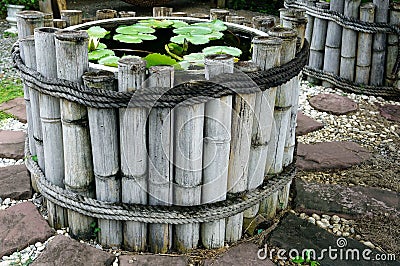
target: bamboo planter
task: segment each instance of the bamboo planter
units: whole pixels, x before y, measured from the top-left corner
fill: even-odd
[[[180,73],[169,66],[156,66],[146,70],[146,61],[136,58],[119,59],[118,69],[88,63],[87,55],[88,35],[82,30],[94,25],[105,27],[132,23],[144,18],[123,18],[85,23],[62,30],[54,28],[36,28],[34,38],[21,40],[21,48],[26,66],[37,69],[44,77],[69,81],[84,85],[86,90],[93,92],[119,91],[120,95],[126,92],[168,94],[169,89],[177,85],[183,76],[201,77],[200,81],[221,82],[233,91],[232,95],[214,98],[202,103],[184,102],[172,107],[130,106],[122,108],[96,108],[65,99],[54,97],[41,90],[35,90],[27,82],[25,87],[29,125],[29,142],[28,151],[33,155],[42,156],[39,166],[45,174],[45,178],[39,176],[38,190],[48,197],[49,222],[54,228],[70,226],[71,235],[83,238],[92,235],[93,223],[99,227],[98,240],[104,247],[122,247],[128,250],[164,253],[174,250],[182,252],[200,247],[213,248],[223,247],[226,242],[236,242],[243,236],[243,221],[253,219],[260,214],[272,219],[276,212],[287,206],[291,179],[277,187],[272,186],[267,198],[253,203],[252,207],[225,218],[217,218],[201,222],[195,220],[183,223],[148,222],[144,219],[109,218],[80,211],[63,204],[55,204],[57,195],[44,191],[44,181],[79,200],[84,199],[112,204],[129,210],[130,206],[162,206],[178,208],[201,207],[227,200],[235,195],[261,189],[263,182],[285,173],[292,168],[294,154],[291,148],[294,129],[293,114],[297,106],[299,80],[297,76],[283,85],[254,93],[245,93],[250,88],[258,88],[255,83],[249,82],[249,88],[235,87],[230,78],[240,76],[248,78],[247,74],[237,69],[231,55],[210,55],[205,58],[205,68],[195,75],[188,72]],[[252,35],[254,48],[252,58],[253,71],[266,70],[288,62],[295,57],[297,32],[290,29],[270,28],[272,38],[262,31],[227,22],[229,30],[242,31]],[[191,18],[178,18],[187,21],[203,21]],[[37,141],[41,136],[43,149]],[[299,37],[304,39],[304,29]],[[284,153],[292,152],[287,158]]]

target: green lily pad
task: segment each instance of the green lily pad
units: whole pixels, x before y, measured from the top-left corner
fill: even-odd
[[[170,20],[173,22],[172,27],[175,28],[180,28],[189,26],[190,25],[186,22],[177,20]]]
[[[204,62],[205,54],[203,53],[193,53],[183,56],[183,59],[190,62]]]
[[[105,49],[108,47],[103,43],[99,43],[96,49],[99,50]]]
[[[205,44],[209,42],[209,38],[207,36],[201,35],[179,35],[171,38],[170,41],[175,43],[182,44],[183,44],[185,39],[189,42],[196,45]]]
[[[93,26],[86,30],[89,36],[89,37],[98,38],[103,38],[110,32],[99,26]]]
[[[173,30],[174,33],[184,35],[203,35],[208,34],[212,32],[212,29],[208,28],[209,27],[193,26],[186,26],[188,27],[184,27],[178,28]]]
[[[192,24],[192,26],[198,26],[211,28],[214,31],[222,31],[227,30],[227,26],[225,26],[224,22],[223,22],[220,20],[214,20],[210,22],[201,22]]]
[[[137,22],[137,25],[141,25],[150,27],[155,28],[167,28],[173,24],[174,22],[170,20],[161,20],[149,19],[147,20],[140,20],[138,24]]]
[[[233,56],[240,56],[242,52],[240,49],[234,47],[226,46],[210,46],[212,47],[207,47],[202,50],[203,53],[207,55],[214,54],[229,54]]]
[[[126,26],[121,26],[116,29],[116,32],[121,34],[132,35],[136,35],[139,33],[154,33],[155,31],[154,29],[148,26],[143,25],[139,25],[135,24],[136,25]]]
[[[115,55],[114,51],[106,49],[101,49],[103,50],[95,50],[89,53],[88,52],[88,56],[89,60],[93,61],[94,60],[98,60],[104,57],[111,56]]]
[[[142,39],[136,35],[132,35],[118,34],[113,36],[113,39],[124,43],[142,43]]]
[[[156,36],[149,34],[140,33],[136,36],[143,40],[156,40],[157,38]]]
[[[116,56],[112,55],[113,56],[109,56],[101,58],[98,62],[98,63],[106,66],[117,67],[118,67],[118,61],[120,58]]]
[[[218,31],[215,31],[211,33],[206,35],[210,40],[214,40],[221,39],[224,35],[224,34]]]
[[[152,53],[143,58],[143,59],[147,61],[147,68],[149,68],[152,66],[165,65],[169,65],[171,66],[177,64],[177,61],[170,57],[169,56],[157,53]]]

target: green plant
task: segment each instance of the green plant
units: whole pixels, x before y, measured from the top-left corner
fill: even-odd
[[[320,266],[320,262],[312,260],[311,259],[311,252],[312,251],[308,250],[305,252],[306,258],[304,258],[301,256],[297,256],[291,260],[295,263],[298,265],[305,265],[316,266]]]
[[[39,10],[39,1],[42,1],[40,0],[0,0],[0,13],[1,17],[5,17],[7,12],[7,7],[5,6],[9,4],[16,5],[21,5],[25,6],[25,9],[30,10]]]
[[[98,238],[98,234],[101,230],[101,228],[99,228],[97,222],[95,221],[91,223],[90,226],[92,234],[92,238],[97,240]]]
[[[29,255],[29,258],[25,261],[23,262],[22,258],[22,254],[18,251],[17,253],[18,259],[14,262],[12,262],[8,265],[17,266],[26,266],[30,265],[33,261],[31,257]]]

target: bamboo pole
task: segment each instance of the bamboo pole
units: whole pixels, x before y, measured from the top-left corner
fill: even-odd
[[[204,144],[203,151],[203,173],[202,204],[226,200],[230,145],[231,136],[232,102],[232,96],[226,96],[219,99],[208,101],[205,106]],[[207,248],[219,248],[224,246],[225,232],[225,219],[221,219],[215,221],[201,224],[201,237],[203,245]],[[208,80],[223,73],[233,73],[233,56],[221,54],[222,55],[211,55],[206,57],[205,62],[205,78]]]
[[[150,112],[148,120],[149,144],[149,176],[148,183],[149,205],[171,205],[173,201],[172,193],[173,171],[173,125],[174,123],[173,114],[170,108],[153,108]],[[154,253],[166,253],[171,248],[172,242],[172,225],[168,224],[149,224],[149,241],[150,251]],[[150,76],[148,80],[149,87],[158,87],[169,88],[173,86],[174,82],[174,68],[170,66],[155,66],[150,68]]]
[[[204,104],[196,104],[188,106],[178,107],[174,109],[174,145],[175,149],[174,156],[174,184],[173,196],[175,205],[191,206],[201,204],[202,166],[204,118]],[[190,224],[176,225],[174,233],[174,244],[177,250],[183,252],[197,247],[199,241],[200,227],[200,223],[192,223]]]
[[[229,10],[221,9],[210,9],[210,18],[211,20],[215,20],[217,19],[223,21],[225,21],[227,16],[230,14]]]
[[[122,11],[118,12],[118,14],[120,18],[129,17],[136,17],[136,12],[134,11]]]
[[[143,108],[133,108],[129,107],[125,109],[120,109],[119,115],[121,158],[122,186],[122,203],[128,203],[147,204],[147,193],[148,161],[146,145],[146,121],[148,113],[147,109]],[[145,79],[146,63],[144,60],[137,58],[125,58],[118,61],[118,88],[120,92],[124,92],[140,90]],[[147,224],[133,221],[124,221],[124,248],[135,251],[145,251],[147,243]]]
[[[278,206],[278,197],[279,191],[276,191],[260,203],[259,214],[262,214],[266,219],[271,220],[275,218]]]
[[[43,132],[43,138],[44,158],[46,167],[45,174],[48,180],[54,185],[64,188],[64,165],[63,140],[61,120],[60,103],[60,99],[44,94],[40,94],[40,116]],[[47,78],[57,78],[57,63],[55,59],[56,55],[54,33],[59,29],[53,28],[37,28],[35,31],[35,43],[37,63],[37,71]],[[67,214],[66,209],[56,205],[50,201],[47,201],[48,215],[49,224],[53,227],[59,229],[67,226]]]
[[[211,17],[207,14],[203,13],[193,13],[189,15],[191,16],[189,17],[192,17],[202,19],[208,19]]]
[[[268,32],[268,30],[275,26],[276,18],[273,16],[254,16],[252,19],[252,27],[256,29],[260,30],[264,32]]]
[[[386,48],[387,34],[383,33],[375,33],[373,43],[372,57],[371,72],[370,81],[370,85],[379,86],[383,85],[385,74],[385,68]],[[389,14],[389,6],[390,0],[372,0],[376,7],[375,10],[375,22],[379,22],[386,23],[388,22]]]
[[[314,22],[314,17],[310,15],[307,14],[306,16],[307,20],[307,24],[305,34],[305,38],[310,44],[311,42],[312,37]],[[307,0],[306,2],[308,7],[315,7],[317,1],[315,0]]]
[[[120,202],[121,185],[121,181],[119,173],[119,155],[117,117],[117,109],[106,109],[88,108],[88,113],[93,159],[93,169],[95,177],[96,199],[103,201],[114,203]],[[122,221],[112,220],[98,219],[98,226],[101,232],[97,235],[100,243],[103,247],[119,247],[122,243]],[[83,80],[86,87],[94,90],[98,89],[107,90],[115,90],[114,73],[110,72],[102,71],[100,72],[88,72],[83,75]]]
[[[44,13],[44,22],[43,26],[46,27],[54,27],[53,18],[53,14],[51,13]]]
[[[281,211],[286,209],[288,205],[289,199],[290,189],[292,181],[289,181],[277,194],[277,211]]]
[[[246,18],[242,16],[237,16],[235,15],[233,16],[230,15],[225,17],[226,22],[235,23],[235,24],[244,25]]]
[[[176,17],[186,17],[189,15],[185,12],[173,12],[172,11],[171,16]]]
[[[96,20],[110,19],[118,17],[117,16],[117,11],[112,9],[101,9],[96,11]]]
[[[85,196],[93,198],[95,195],[93,187],[94,180],[90,139],[87,121],[87,108],[79,104],[63,99],[61,101],[61,114],[63,133],[65,176],[64,182],[66,189]],[[83,31],[59,31],[55,33],[56,58],[57,64],[57,77],[63,79],[81,83],[81,77],[88,69],[88,34]],[[70,234],[79,237],[86,237],[90,236],[91,223],[96,221],[94,218],[86,216],[68,209],[68,220],[70,228]]]
[[[340,62],[341,40],[343,39],[338,36],[342,36],[342,27],[333,21],[329,21],[327,31],[329,33],[326,37],[325,50],[323,66],[323,70],[332,74],[339,75]],[[330,0],[330,10],[337,12],[342,14],[344,9],[344,0]],[[328,82],[324,81],[323,80],[322,85],[326,87],[333,87],[334,85]]]
[[[173,13],[173,8],[165,7],[153,7],[153,17],[160,17],[171,16],[172,11]]]
[[[36,11],[32,11],[28,10],[26,11],[22,11],[17,13],[16,16],[18,32],[18,39],[22,39],[29,36],[34,34],[34,29],[39,27],[43,27],[44,25],[44,15],[42,12]]]
[[[368,85],[369,81],[371,65],[371,58],[373,34],[360,32],[358,33],[357,52],[357,59],[355,75],[355,82]],[[375,5],[372,3],[365,3],[360,6],[360,20],[363,21],[372,23],[374,20]]]
[[[354,81],[355,74],[355,70],[357,42],[357,32],[350,29],[344,28],[342,32],[341,60],[340,63],[340,70],[339,72],[341,77],[350,81]],[[346,17],[358,19],[359,15],[359,7],[362,0],[345,0],[344,7],[344,14]]]
[[[292,80],[278,87],[276,95],[274,115],[275,129],[272,130],[271,139],[271,145],[268,146],[268,150],[267,161],[265,169],[265,173],[275,174],[282,172],[283,168],[284,149],[285,145],[288,126],[290,119],[293,94],[292,88],[293,84]],[[283,40],[280,58],[280,63],[283,64],[287,63],[295,57],[296,49],[296,41],[297,33],[292,29],[280,27],[274,27],[269,31],[269,35],[281,38]]]
[[[79,24],[83,23],[82,22],[82,11],[80,10],[62,10],[60,11],[61,17],[61,19],[66,21],[66,25],[67,27]]]
[[[323,69],[324,61],[324,56],[325,46],[327,34],[327,27],[328,23],[327,20],[319,18],[314,18],[314,22],[313,31],[310,47],[309,66],[318,70]],[[323,9],[329,9],[329,3],[325,2],[316,3],[316,7]],[[319,83],[318,79],[309,76],[308,81],[315,84]]]
[[[53,19],[53,23],[55,28],[63,29],[67,27],[67,22],[65,20],[59,19]]]
[[[51,13],[53,12],[52,5],[52,1],[50,0],[41,0],[43,1],[39,1],[39,10],[42,12],[47,13]]]
[[[297,33],[297,50],[300,50],[303,46],[305,37],[305,33],[307,24],[307,20],[305,16],[305,10],[301,9],[280,9],[280,24],[284,27],[290,28],[294,29]]]
[[[397,34],[392,34],[388,35],[387,51],[386,58],[386,80],[385,84],[388,86],[393,86],[397,77],[397,73],[392,73],[398,53],[398,44],[399,46],[398,38]],[[390,19],[389,21],[391,25],[394,25],[398,27],[400,26],[400,3],[396,2],[392,2],[391,5],[390,15]]]
[[[277,87],[273,87],[265,91],[257,93],[255,104],[252,131],[251,147],[250,152],[248,174],[248,184],[247,189],[250,190],[257,188],[264,182],[264,174],[267,157],[268,145],[271,139],[273,120],[274,107]],[[257,36],[252,41],[253,46],[252,61],[262,70],[266,70],[280,65],[280,50],[282,46],[282,39],[274,37],[261,37]],[[258,204],[244,212],[244,218],[253,219],[257,214],[259,210],[259,206]]]

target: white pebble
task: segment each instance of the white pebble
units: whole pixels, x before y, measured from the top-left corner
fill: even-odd
[[[42,246],[43,244],[40,242],[36,242],[35,245],[36,248],[38,248]]]
[[[328,226],[321,221],[318,221],[316,222],[317,226],[321,227],[322,229],[326,229],[327,227]]]
[[[366,242],[362,242],[363,244],[371,248],[372,249],[376,248],[374,247],[376,246],[369,241],[364,241]]]
[[[309,222],[313,224],[317,223],[316,222],[315,218],[311,217],[308,218],[308,222]]]
[[[11,199],[10,198],[6,198],[5,200],[4,198],[3,205],[9,205],[11,203]]]
[[[312,214],[312,217],[316,220],[320,220],[320,216],[317,214]]]

